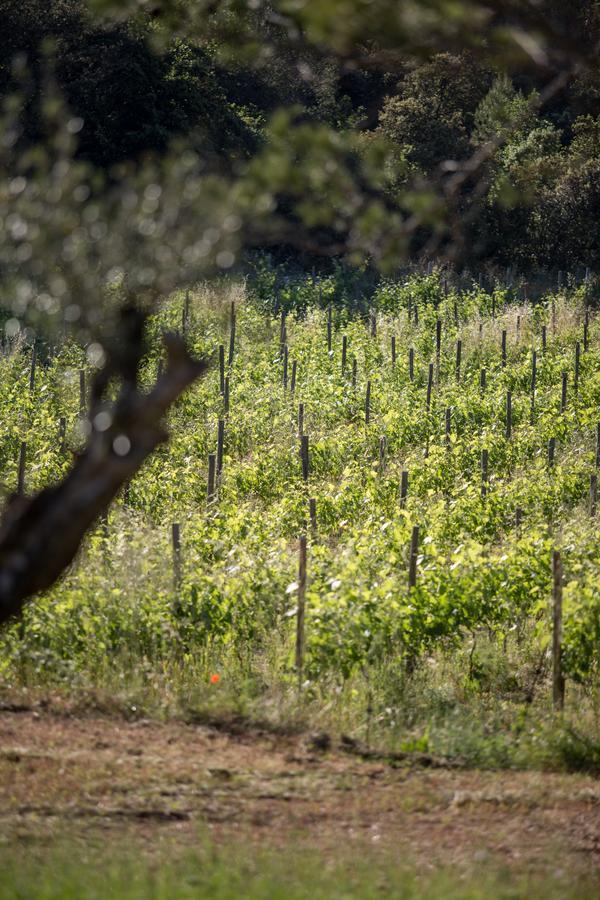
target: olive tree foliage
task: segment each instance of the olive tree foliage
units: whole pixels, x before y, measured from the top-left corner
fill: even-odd
[[[425,227],[431,236],[431,248],[451,251],[459,242],[460,224],[480,195],[487,160],[510,133],[510,127],[474,148],[472,155],[459,163],[449,157],[455,135],[463,139],[463,120],[446,109],[441,119],[449,139],[434,151],[428,171],[414,170],[407,155],[399,154],[384,133],[342,132],[324,122],[311,121],[297,108],[278,110],[265,130],[258,153],[225,171],[214,166],[196,142],[181,139],[159,158],[142,157],[101,171],[77,155],[78,138],[86,122],[69,111],[48,73],[48,88],[42,100],[40,137],[34,143],[23,141],[28,97],[27,59],[19,55],[10,61],[12,82],[17,86],[3,106],[0,137],[0,303],[12,311],[12,327],[29,324],[68,329],[87,346],[98,369],[92,388],[87,443],[64,480],[33,497],[11,497],[0,525],[0,622],[18,613],[29,598],[52,584],[73,558],[87,530],[161,440],[167,439],[160,421],[171,404],[205,370],[207,362],[192,360],[179,336],[166,336],[168,365],[149,394],[139,388],[137,374],[144,350],[144,325],[147,315],[170,293],[212,272],[233,270],[242,248],[254,242],[283,241],[314,251],[393,266],[408,251],[412,234]],[[282,49],[299,78],[310,82],[316,67],[335,57],[344,70],[403,67],[407,57],[423,59],[440,52],[469,52],[503,66],[517,61],[543,73],[548,85],[534,98],[540,104],[595,57],[572,30],[569,38],[561,5],[548,0],[274,0],[267,5],[258,0],[80,0],[91,20],[106,28],[126,23],[141,28],[153,53],[162,54],[178,39],[212,44],[226,61],[258,68]],[[411,128],[423,125],[407,96],[401,110]]]

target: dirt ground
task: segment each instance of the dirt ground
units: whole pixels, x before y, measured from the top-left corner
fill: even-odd
[[[276,736],[250,729],[223,730],[218,727],[115,718],[8,707],[0,712],[0,840],[6,846],[16,841],[48,840],[71,829],[79,835],[129,837],[153,843],[173,839],[191,845],[207,832],[216,841],[238,838],[276,847],[291,841],[329,847],[349,846],[353,840],[390,848],[428,869],[447,864],[475,866],[484,861],[535,871],[575,871],[589,875],[600,863],[600,781],[586,776],[525,772],[486,772],[439,766],[424,758],[415,762],[363,759],[341,746],[321,747],[326,741],[310,736]]]

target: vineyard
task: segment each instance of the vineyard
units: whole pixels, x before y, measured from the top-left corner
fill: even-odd
[[[521,701],[540,695],[550,704],[553,578],[559,553],[563,603],[562,666],[568,693],[594,684],[600,657],[600,528],[596,519],[600,389],[600,327],[586,283],[559,287],[534,302],[510,286],[454,288],[438,271],[380,283],[369,300],[369,313],[345,294],[335,276],[284,281],[266,267],[250,282],[207,284],[170,298],[152,320],[143,378],[149,387],[162,366],[161,331],[181,330],[195,355],[213,357],[211,371],[181,400],[168,422],[171,439],[159,449],[96,528],[67,576],[1,636],[0,677],[4,686],[105,687],[117,691],[133,682],[158,686],[176,677],[187,689],[266,692],[273,680],[308,697],[359,689],[369,716],[394,719],[395,688],[432,666],[436,655],[462,654],[467,683],[487,687],[479,648],[493,646],[498,658],[526,660],[528,675],[502,667],[502,688]],[[15,335],[0,360],[1,405],[4,428],[0,459],[5,490],[35,491],[65,473],[86,432],[86,396],[97,349],[65,342],[56,348]],[[372,686],[384,684],[373,709]]]

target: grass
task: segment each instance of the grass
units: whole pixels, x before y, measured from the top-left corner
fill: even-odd
[[[151,855],[141,847],[134,852],[113,848],[96,849],[80,844],[67,844],[46,848],[11,849],[10,855],[0,848],[1,883],[0,894],[1,900],[103,900],[107,897],[117,897],[121,900],[191,900],[196,897],[217,900],[320,900],[373,900],[384,897],[412,900],[508,900],[553,898],[571,900],[597,896],[597,881],[574,876],[558,869],[550,876],[490,867],[481,862],[476,871],[441,870],[434,874],[410,867],[389,853],[379,854],[368,848],[350,855],[343,851],[326,855],[317,849],[296,852],[288,847],[285,853],[230,846],[224,851],[208,845],[198,850],[166,859],[165,848]]]
[[[505,647],[483,632],[461,647],[437,652],[423,660],[409,676],[400,663],[387,662],[341,681],[325,677],[321,683],[308,683],[299,688],[295,678],[282,676],[282,647],[248,662],[231,653],[212,667],[209,660],[183,662],[175,656],[158,671],[149,661],[145,667],[126,656],[111,660],[110,669],[68,685],[62,680],[42,682],[35,672],[30,680],[25,669],[12,684],[3,684],[5,702],[47,705],[81,715],[96,711],[130,719],[180,720],[213,726],[236,734],[255,729],[275,733],[327,732],[335,742],[347,736],[361,748],[382,753],[414,752],[426,754],[461,766],[494,769],[600,772],[600,698],[593,686],[570,685],[565,713],[554,713],[551,703],[551,683],[545,656],[541,663],[533,648],[510,640]],[[219,684],[211,684],[210,672],[220,672]]]

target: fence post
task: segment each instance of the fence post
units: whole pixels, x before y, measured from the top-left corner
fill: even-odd
[[[567,405],[567,397],[568,377],[568,373],[563,371],[562,376],[561,401],[561,412],[565,412]]]
[[[515,511],[515,526],[518,534],[520,535],[520,531],[523,517],[523,511],[521,507],[517,507]]]
[[[531,396],[530,419],[530,423],[534,425],[535,415],[536,389],[537,383],[537,352],[534,350],[532,354],[531,386]]]
[[[25,474],[27,450],[27,442],[23,441],[20,446],[19,462],[18,467],[17,494],[22,495],[24,494],[25,486]]]
[[[283,367],[282,380],[284,390],[287,390],[288,380],[288,371],[289,351],[287,343],[284,347],[283,363]]]
[[[300,439],[304,433],[304,403],[299,403],[298,410],[298,434]]]
[[[296,638],[295,655],[295,664],[299,685],[300,687],[303,679],[304,661],[305,637],[305,606],[306,590],[307,568],[307,539],[305,534],[302,534],[299,539],[299,555],[298,578],[297,603]]]
[[[411,382],[414,382],[414,349],[412,346],[409,350],[409,378]]]
[[[391,352],[392,366],[395,366],[396,360],[396,339],[395,335],[392,335],[391,340]]]
[[[228,375],[225,379],[224,392],[223,397],[224,413],[227,414],[229,413],[230,403],[230,380]]]
[[[281,313],[280,330],[280,347],[279,354],[281,359],[283,353],[283,348],[287,341],[286,314],[283,309]]]
[[[290,391],[293,396],[295,392],[297,373],[297,363],[295,359],[292,363],[292,369],[291,378]]]
[[[352,373],[352,389],[355,390],[357,383],[357,361],[356,357],[353,358]]]
[[[482,368],[480,372],[480,389],[482,393],[485,393],[486,388],[487,384],[487,373],[485,368]]]
[[[181,582],[181,552],[180,529],[180,523],[172,523],[172,537],[173,559],[174,586],[175,590],[179,589]]]
[[[542,350],[545,354],[547,347],[547,326],[543,324],[541,333],[542,337]]]
[[[556,439],[553,437],[548,440],[548,465],[550,468],[554,465],[555,457],[555,453]]]
[[[301,454],[302,474],[304,482],[308,481],[309,475],[309,437],[305,434],[301,434]]]
[[[215,497],[215,486],[216,464],[216,453],[212,453],[208,455],[208,469],[207,492],[207,499],[209,503],[213,501]]]
[[[445,411],[445,438],[446,450],[450,451],[452,446],[451,437],[451,409],[449,406]]]
[[[507,330],[502,330],[501,345],[502,368],[506,368],[507,358]]]
[[[408,583],[409,589],[415,587],[417,583],[417,565],[419,542],[419,526],[413,526],[411,538],[409,564],[409,570]]]
[[[217,449],[216,462],[216,473],[217,479],[221,477],[223,466],[224,444],[224,436],[225,424],[223,419],[219,419],[218,424]]]
[[[580,342],[576,342],[575,351],[575,362],[574,385],[574,395],[577,396],[578,394],[580,374],[580,367],[581,347]]]
[[[552,559],[553,569],[553,632],[552,651],[553,685],[553,703],[555,710],[561,711],[564,707],[565,683],[562,669],[562,615],[563,581],[561,556],[559,551],[554,551]]]
[[[598,481],[597,472],[590,475],[589,507],[590,517],[596,517],[597,505]]]
[[[225,389],[225,356],[224,345],[220,344],[219,347],[219,378],[220,392],[223,396]]]
[[[377,317],[376,312],[374,309],[371,313],[371,337],[376,337],[377,333]]]
[[[407,470],[403,470],[401,474],[400,504],[400,508],[405,508],[407,499],[408,492],[409,474]]]
[[[459,339],[456,344],[456,361],[455,366],[456,378],[456,382],[460,384],[461,370],[462,346],[462,341]]]
[[[229,343],[228,364],[230,368],[233,363],[235,350],[236,330],[236,319],[235,302],[232,300],[230,312],[230,336]]]

